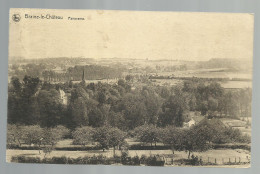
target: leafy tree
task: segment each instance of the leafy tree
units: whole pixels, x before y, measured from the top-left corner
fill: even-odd
[[[55,147],[53,146],[55,145],[66,136],[69,134],[69,129],[66,128],[66,127],[59,125],[57,126],[56,126],[52,128],[43,128],[43,133],[42,144],[46,146],[47,145],[51,145],[51,147]]]
[[[126,123],[126,127],[129,129],[133,129],[138,126],[142,125],[146,122],[147,118],[147,110],[145,104],[144,104],[142,96],[141,96],[137,94],[128,93],[123,97],[121,101],[118,102],[117,111],[122,112],[124,116]]]
[[[170,125],[174,125],[178,127],[182,127],[186,116],[185,114],[188,110],[188,100],[187,95],[177,88],[173,89],[175,90],[174,94],[172,95],[163,103],[162,108],[163,113],[160,115],[159,120],[159,125],[164,126]]]
[[[156,124],[159,116],[159,114],[161,111],[161,106],[162,100],[160,96],[154,91],[151,89],[147,89],[143,88],[143,90],[141,92],[147,113],[145,120],[146,123],[151,124]]]
[[[126,134],[120,130],[116,128],[113,128],[109,126],[102,126],[104,127],[97,128],[93,136],[95,141],[99,143],[99,144],[103,149],[104,152],[104,149],[108,149],[109,147],[113,147],[114,151],[114,156],[115,154],[115,148],[124,144],[125,143],[124,139]]]
[[[8,122],[11,123],[17,123],[30,125],[33,124],[37,124],[38,116],[38,110],[36,98],[36,94],[39,89],[40,83],[40,82],[39,78],[33,78],[29,76],[25,76],[23,81],[21,84],[20,81],[16,78],[12,78],[11,84],[13,85],[9,88],[8,105]]]
[[[133,82],[134,78],[134,76],[132,75],[126,75],[125,80],[129,82]]]
[[[184,150],[188,152],[188,159],[190,159],[190,156],[191,152],[198,151],[205,151],[209,149],[210,147],[210,145],[207,140],[206,137],[203,136],[200,131],[194,128],[187,130],[184,133],[182,144],[183,151]]]
[[[38,91],[38,90],[40,83],[41,82],[39,78],[35,78],[25,75],[24,79],[23,80],[23,98],[25,98],[29,104],[30,98],[31,97]]]
[[[241,131],[238,129],[233,128],[229,127],[223,130],[223,133],[227,138],[221,141],[224,143],[232,143],[236,142],[241,143],[250,143],[251,141],[251,137],[248,135],[247,134],[243,135]]]
[[[72,133],[73,140],[73,144],[81,145],[84,146],[93,141],[93,139],[94,129],[90,127],[86,126],[84,127],[80,127],[75,129]]]
[[[17,146],[15,145],[21,146],[23,135],[22,127],[20,126],[18,126],[14,124],[8,124],[7,127],[7,146]]]
[[[71,97],[69,107],[68,113],[69,111],[69,117],[71,117],[71,120],[68,119],[68,121],[73,121],[72,127],[83,126],[87,126],[89,123],[89,118],[88,113],[90,112],[88,108],[87,107],[90,100],[88,93],[85,90],[85,89],[80,86],[71,91]],[[70,124],[72,123],[67,123]]]
[[[131,87],[125,80],[121,79],[119,79],[118,82],[118,86],[123,87],[124,88],[126,92],[130,92],[131,91]]]
[[[172,146],[171,147],[173,154],[175,150],[182,150],[182,143],[185,131],[181,128],[179,128],[171,126],[167,126],[161,130],[161,134],[159,135],[161,138],[161,140],[164,144]]]
[[[105,91],[99,91],[98,94],[97,99],[100,104],[104,104],[107,100],[107,96]]]
[[[77,126],[85,126],[89,124],[89,118],[88,113],[87,106],[83,98],[80,97],[80,98],[75,99],[71,105],[70,104],[71,110],[72,120],[75,124]]]
[[[92,109],[89,114],[89,125],[95,127],[100,127],[104,125],[107,121],[107,116],[108,112],[107,108],[103,107],[96,107]]]
[[[160,142],[160,137],[161,137],[160,133],[161,133],[160,129],[153,125],[145,125],[137,127],[134,130],[134,134],[138,141],[145,143],[150,143],[151,147],[153,143],[154,143],[156,147],[156,144],[159,140]]]
[[[108,121],[109,125],[111,125],[113,127],[120,128],[118,129],[122,130],[126,129],[125,122],[125,120],[124,116],[121,112],[117,112],[111,111],[109,113]]]
[[[22,85],[19,80],[20,79],[16,77],[12,77],[11,79],[11,83],[13,87],[14,91],[17,95],[20,95],[22,90]]]
[[[96,128],[96,131],[95,131],[93,136],[94,140],[94,141],[98,142],[101,147],[102,149],[103,147],[103,151],[106,149],[108,149],[110,144],[108,143],[110,143],[109,138],[109,131],[110,127],[108,126],[104,126],[102,127]]]
[[[170,90],[165,86],[164,86],[160,89],[160,93],[159,93],[162,98],[167,99],[171,94]]]
[[[24,140],[25,144],[32,145],[37,145],[39,148],[39,154],[40,152],[40,148],[42,143],[43,137],[44,139],[43,129],[38,125],[34,125],[32,126],[27,126],[23,127],[23,142]]]
[[[212,145],[212,143],[223,143],[228,142],[229,137],[226,132],[227,128],[220,120],[216,119],[205,119],[200,122],[200,123],[189,129],[185,130],[184,135],[182,139],[183,149],[187,151],[188,151],[188,158],[190,158],[190,153],[196,151],[205,151],[209,149]]]
[[[109,131],[109,146],[112,147],[113,147],[113,153],[115,158],[115,151],[117,146],[121,146],[126,143],[124,139],[125,139],[126,134],[122,131],[117,128],[110,128]]]
[[[49,90],[51,91],[41,90],[39,93],[38,98],[37,96],[39,106],[40,114],[40,125],[44,127],[52,127],[60,123],[60,119],[62,116],[62,107],[58,91],[54,89]]]

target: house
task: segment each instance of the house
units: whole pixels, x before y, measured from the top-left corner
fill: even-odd
[[[183,127],[188,128],[193,126],[201,122],[205,117],[200,115],[201,116],[196,116],[193,114],[192,113],[191,119],[188,121],[184,122],[184,123]]]
[[[196,123],[194,119],[189,120],[191,121],[185,122],[184,123],[183,127],[189,128],[190,127],[194,126]]]
[[[68,103],[68,97],[64,91],[60,89],[59,90],[60,99],[62,104],[67,105]]]

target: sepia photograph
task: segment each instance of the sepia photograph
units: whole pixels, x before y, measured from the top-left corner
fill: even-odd
[[[251,159],[252,88],[253,60],[254,15],[249,13],[178,12],[142,11],[29,9],[13,8],[9,12],[8,94],[6,154],[6,162],[17,163],[66,164],[95,165],[189,167],[249,168]]]

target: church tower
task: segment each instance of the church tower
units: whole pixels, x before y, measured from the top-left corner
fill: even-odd
[[[83,68],[82,80],[83,81],[85,82],[85,75],[84,70]]]

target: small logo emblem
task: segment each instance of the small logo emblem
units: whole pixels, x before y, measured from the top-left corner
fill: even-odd
[[[14,14],[12,17],[13,21],[18,22],[19,22],[21,18],[19,14]]]

